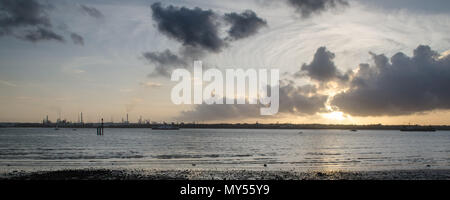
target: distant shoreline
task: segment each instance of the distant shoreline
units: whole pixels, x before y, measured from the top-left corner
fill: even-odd
[[[184,129],[302,129],[306,130],[310,129],[312,130],[316,129],[351,130],[398,130],[411,125],[383,125],[379,124],[369,125],[349,125],[327,124],[252,124],[244,123],[228,124],[224,123],[212,124],[197,124],[191,123],[187,124],[181,123],[176,124],[169,124]],[[96,128],[102,125],[99,123],[87,123],[83,124],[77,123],[58,123],[60,124],[52,123],[45,124],[39,123],[0,123],[0,128],[6,128],[19,127],[26,128],[56,128],[54,127],[63,128]],[[163,125],[161,124],[150,124],[128,123],[127,124],[121,123],[104,123],[104,128],[151,128]],[[450,130],[450,125],[412,125],[415,127],[421,128],[432,127],[437,130]]]

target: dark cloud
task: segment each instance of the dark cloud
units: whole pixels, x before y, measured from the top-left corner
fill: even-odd
[[[239,39],[248,37],[257,33],[259,29],[265,26],[267,26],[267,22],[263,19],[259,18],[254,12],[250,10],[247,10],[240,14],[236,13],[231,13],[225,14],[224,20],[231,24],[231,26],[228,32],[229,36],[233,39]]]
[[[298,12],[304,17],[308,17],[315,13],[319,13],[324,11],[330,8],[335,8],[338,6],[347,6],[349,5],[347,1],[345,0],[287,0],[289,4],[297,9]]]
[[[64,40],[63,36],[56,33],[51,30],[52,25],[47,13],[50,6],[41,4],[39,2],[32,0],[0,0],[0,36],[12,35],[17,38],[22,39],[33,42],[37,42],[43,40],[54,40],[62,42]]]
[[[184,68],[188,65],[187,64],[186,59],[179,56],[173,53],[169,50],[166,50],[162,52],[149,52],[143,53],[143,57],[151,63],[155,64],[155,68],[153,72],[150,76],[155,76],[159,75],[167,77],[170,77],[170,73],[173,69],[181,67]]]
[[[33,42],[36,42],[44,40],[54,40],[62,42],[64,42],[64,38],[50,30],[43,28],[38,28],[37,30],[29,31],[28,32],[24,37],[23,35],[23,39]]]
[[[327,100],[327,96],[318,94],[315,86],[309,85],[298,87],[290,83],[286,83],[280,87],[279,114],[311,115],[312,115],[325,110],[325,104]],[[246,104],[211,104],[213,105],[204,104],[196,105],[193,110],[182,112],[178,118],[179,120],[200,121],[229,120],[233,120],[253,118],[266,118],[272,116],[260,116],[260,108],[264,105],[258,104]]]
[[[88,15],[95,18],[103,18],[103,14],[97,9],[93,7],[89,7],[84,5],[80,5],[81,10]]]
[[[317,88],[312,85],[299,86],[301,87],[296,86],[292,83],[290,83],[280,87],[280,113],[290,113],[300,115],[312,115],[325,110],[325,104],[327,100],[328,96],[319,94],[317,92]]]
[[[50,19],[48,17],[46,11],[47,7],[34,0],[0,0],[0,26],[2,29],[6,29],[18,27],[23,26],[36,26],[51,27]]]
[[[5,36],[10,35],[23,40],[34,42],[52,40],[61,42],[65,41],[63,36],[55,32],[47,12],[53,7],[49,4],[42,4],[34,0],[0,0],[0,36]],[[80,37],[75,39],[79,39],[82,36],[76,35]],[[75,36],[71,36],[73,40]]]
[[[429,46],[420,46],[415,49],[412,58],[400,52],[396,54],[389,59],[384,55],[378,55],[371,53],[375,64],[372,66],[368,64],[361,64],[358,71],[350,81],[350,87],[347,91],[337,94],[331,102],[333,106],[337,106],[341,110],[355,116],[387,116],[404,115],[423,112],[440,109],[450,109],[450,56],[438,58],[439,54],[431,49]]]
[[[159,31],[170,38],[174,39],[182,44],[177,55],[167,50],[163,52],[150,52],[144,53],[144,57],[155,65],[155,70],[150,76],[158,75],[169,76],[174,65],[185,65],[195,60],[200,59],[208,53],[217,53],[227,46],[227,39],[219,37],[219,28],[221,28],[220,20],[224,20],[231,25],[229,32],[229,39],[234,40],[247,37],[256,34],[261,27],[267,25],[266,21],[258,17],[253,11],[247,10],[240,14],[234,13],[225,14],[223,19],[211,10],[203,10],[197,7],[192,9],[184,7],[176,7],[171,5],[164,7],[159,3],[155,3],[151,5],[152,13],[152,17],[156,24]]]
[[[148,76],[153,77],[157,76],[170,77],[171,71],[174,69],[181,67],[185,68],[191,65],[194,60],[198,60],[204,56],[205,52],[203,49],[195,47],[189,46],[185,46],[180,48],[177,54],[167,49],[161,52],[147,52],[143,53],[143,57],[150,63],[154,64],[155,68],[153,72]]]
[[[84,38],[81,36],[75,33],[71,33],[71,35],[70,36],[74,44],[83,45],[84,45]]]
[[[348,78],[348,77],[342,74],[337,68],[333,61],[335,54],[327,50],[326,47],[321,47],[317,49],[317,50],[311,63],[309,64],[303,64],[300,71],[295,75],[299,76],[303,76],[305,75],[311,78],[311,79],[323,82],[326,82],[334,80],[344,80]]]
[[[184,45],[187,46],[199,47],[209,51],[218,52],[225,46],[225,42],[219,37],[218,30],[219,25],[216,21],[217,16],[212,10],[203,10],[197,7],[193,9],[191,9],[184,7],[177,7],[170,5],[166,7],[161,6],[161,3],[155,3],[151,5],[153,19],[157,22],[157,29],[169,37],[175,39]]]

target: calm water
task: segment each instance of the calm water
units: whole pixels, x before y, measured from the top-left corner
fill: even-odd
[[[351,132],[347,130],[303,130],[301,135],[298,130],[232,130],[210,129],[184,129],[177,131],[167,131],[144,129],[105,129],[105,136],[96,136],[96,129],[62,129],[58,130],[41,128],[0,128],[0,170],[4,171],[19,170],[46,170],[51,169],[96,167],[105,168],[160,168],[245,169],[263,169],[264,164],[268,165],[267,169],[292,169],[301,171],[312,170],[378,170],[401,169],[450,169],[450,131],[429,132],[371,131]]]

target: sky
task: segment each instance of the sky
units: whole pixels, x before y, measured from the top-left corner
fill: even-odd
[[[0,122],[40,122],[47,114],[52,122],[58,117],[76,122],[81,111],[86,121],[95,122],[101,119],[118,122],[128,114],[133,123],[140,117],[152,121],[213,123],[217,122],[304,123],[361,124],[450,124],[450,13],[450,1],[444,0],[319,0],[315,1],[301,0],[230,0],[226,1],[176,0],[169,1],[135,0],[124,1],[112,0],[71,1],[67,0],[0,0]],[[231,68],[280,69],[280,111],[273,116],[259,116],[259,105],[174,105],[170,98],[171,90],[177,82],[170,81],[171,71],[179,67],[191,69],[194,60],[202,60],[205,67],[222,69]]]

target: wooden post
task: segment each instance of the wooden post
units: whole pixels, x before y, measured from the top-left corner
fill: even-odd
[[[103,117],[101,120],[101,126],[99,127],[97,127],[97,135],[104,135],[104,128]]]

